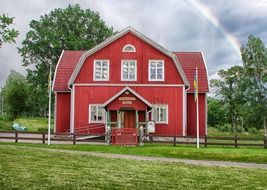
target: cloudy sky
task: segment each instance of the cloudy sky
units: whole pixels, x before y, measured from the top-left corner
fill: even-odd
[[[26,74],[26,68],[21,65],[21,58],[17,51],[30,28],[29,24],[32,19],[38,20],[40,16],[45,14],[56,8],[65,8],[69,4],[80,4],[82,8],[100,12],[99,13],[108,26],[113,26],[115,30],[119,31],[128,26],[131,26],[171,51],[203,51],[208,68],[209,78],[214,78],[219,69],[226,69],[233,65],[241,65],[242,63],[239,51],[240,45],[246,43],[247,37],[250,33],[260,38],[267,44],[267,0],[190,0],[86,0],[82,1],[66,0],[0,0],[0,14],[6,13],[10,16],[15,17],[15,27],[20,33],[16,44],[4,44],[0,51],[0,86],[3,85],[10,69],[14,69],[19,72]]]

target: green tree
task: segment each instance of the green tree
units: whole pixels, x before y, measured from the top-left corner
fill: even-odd
[[[0,15],[0,48],[2,47],[3,43],[15,43],[15,39],[19,34],[19,32],[13,28],[8,27],[13,24],[14,17],[8,17],[8,15],[4,14],[2,15]]]
[[[52,11],[48,14],[41,16],[40,20],[32,20],[30,23],[30,30],[26,35],[26,39],[22,42],[22,46],[19,50],[19,52],[23,58],[23,66],[35,65],[35,69],[27,69],[27,76],[29,82],[30,82],[35,95],[34,97],[38,103],[36,106],[39,106],[38,110],[47,109],[47,88],[49,68],[49,64],[52,64],[53,72],[57,62],[62,51],[63,50],[88,50],[101,42],[113,33],[113,28],[107,27],[104,21],[100,18],[99,14],[88,9],[84,10],[78,5],[70,5],[64,9],[59,8]]]
[[[227,70],[221,70],[217,73],[220,77],[220,79],[215,79],[211,80],[211,86],[216,88],[216,96],[221,99],[223,104],[227,107],[226,112],[227,119],[229,123],[231,123],[234,131],[236,132],[236,126],[238,118],[240,115],[240,107],[245,103],[246,84],[244,80],[244,72],[243,67],[239,66],[235,66],[233,67],[232,67]]]
[[[5,85],[3,89],[3,92],[5,100],[5,112],[9,115],[14,119],[19,116],[23,114],[26,109],[27,105],[26,105],[28,97],[28,89],[27,82],[25,77],[19,73],[13,70],[12,69],[6,81]]]
[[[264,44],[261,39],[257,38],[252,35],[250,35],[246,44],[241,47],[241,53],[245,72],[246,80],[249,85],[247,87],[249,93],[247,93],[247,100],[243,112],[247,114],[245,118],[249,126],[250,125],[254,125],[257,129],[262,128],[264,118],[267,114],[267,50]]]
[[[222,125],[226,123],[225,107],[221,100],[215,98],[209,97],[208,98],[208,125],[211,126],[216,127],[214,126]]]

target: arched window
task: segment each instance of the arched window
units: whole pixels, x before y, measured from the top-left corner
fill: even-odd
[[[123,50],[121,51],[126,52],[136,52],[136,50],[134,46],[130,44],[126,44],[123,48]]]

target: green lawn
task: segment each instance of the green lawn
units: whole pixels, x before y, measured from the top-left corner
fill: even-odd
[[[0,130],[11,130],[11,127],[13,123],[17,123],[22,126],[27,127],[27,131],[38,131],[38,129],[47,129],[48,125],[48,119],[43,117],[24,117],[15,119],[13,122],[7,121],[4,119],[0,117]],[[52,127],[53,129],[53,118],[51,121]]]
[[[40,190],[45,189],[77,189],[151,189],[155,190],[168,189],[231,189],[266,189],[267,185],[267,170],[223,167],[217,167],[197,166],[174,163],[168,163],[152,161],[141,161],[126,159],[108,159],[68,153],[57,153],[44,150],[38,150],[29,148],[25,149],[19,146],[7,145],[0,144],[0,188],[7,190],[14,189],[27,190],[36,189]]]
[[[137,147],[110,146],[102,145],[62,145],[52,145],[48,146],[45,144],[29,144],[17,143],[16,146],[28,146],[44,148],[64,149],[73,150],[89,151],[100,152],[112,153],[123,154],[137,155],[152,156],[162,157],[179,158],[193,159],[200,160],[212,160],[231,161],[242,162],[263,163],[267,163],[267,149],[261,148],[253,148],[249,147],[241,148],[214,147],[207,147],[209,148],[202,147],[198,150],[193,146],[180,146],[174,147],[170,145],[146,144],[142,147],[137,146]],[[8,143],[11,145],[15,145],[15,143]],[[6,143],[0,143],[0,144],[8,144]]]

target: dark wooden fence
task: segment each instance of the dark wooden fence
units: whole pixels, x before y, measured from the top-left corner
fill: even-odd
[[[267,148],[267,137],[240,137],[236,136],[230,137],[202,136],[200,139],[200,145],[204,145],[205,148],[212,145],[223,146],[231,146],[236,147],[247,146],[262,147]],[[100,142],[104,143],[105,141],[106,134],[100,133],[81,134],[77,133],[51,133],[51,142],[58,142],[63,141],[72,143],[74,145],[78,142]],[[21,141],[25,142],[27,140],[42,143],[44,144],[47,143],[48,137],[47,133],[41,132],[30,132],[8,131],[0,131],[0,139],[12,140],[17,143]],[[148,135],[144,137],[144,143],[158,143],[171,144],[175,146],[179,144],[187,144],[196,145],[196,137],[184,136],[177,136],[159,135],[151,134],[153,135]],[[89,135],[93,138],[88,139]]]

